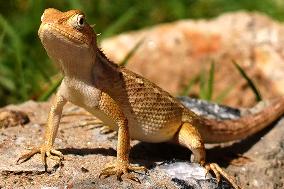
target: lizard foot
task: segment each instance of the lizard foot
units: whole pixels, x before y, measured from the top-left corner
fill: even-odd
[[[17,160],[17,164],[20,164],[28,160],[36,154],[39,153],[41,154],[42,161],[44,165],[45,169],[46,172],[47,170],[47,157],[56,161],[60,164],[60,163],[63,159],[63,155],[60,151],[53,149],[51,148],[53,147],[48,147],[44,145],[40,146],[42,147],[37,147],[32,149],[30,152],[23,155]]]
[[[132,173],[129,172],[134,171],[144,171],[146,174],[147,170],[144,166],[137,166],[129,164],[129,163],[120,162],[114,164],[106,165],[106,169],[105,167],[101,172],[99,176],[99,178],[104,177],[104,178],[108,177],[112,175],[116,175],[117,179],[118,180],[122,181],[122,175],[124,174],[126,178],[137,182],[140,183],[140,180]]]
[[[241,189],[241,187],[240,186],[236,184],[235,179],[233,178],[224,171],[218,164],[214,163],[209,163],[204,165],[205,168],[207,173],[206,174],[211,170],[215,175],[218,183],[220,182],[221,176],[225,178],[231,185],[234,189]]]

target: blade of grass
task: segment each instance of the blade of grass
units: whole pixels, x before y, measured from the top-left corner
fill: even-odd
[[[229,85],[228,87],[221,91],[221,93],[216,97],[217,98],[213,101],[217,103],[222,103],[225,97],[228,96],[228,95],[232,90],[234,87],[234,85]]]
[[[209,75],[209,76],[207,84],[207,90],[206,97],[207,97],[206,99],[208,100],[212,100],[213,93],[214,81],[214,80],[215,64],[213,60],[210,66]]]
[[[131,7],[113,23],[102,33],[102,38],[105,38],[110,36],[114,34],[123,28],[123,26],[127,24],[131,19],[135,17],[136,13],[138,12],[136,8],[135,7]]]
[[[255,96],[256,101],[261,101],[262,99],[261,95],[259,91],[253,81],[249,77],[241,66],[238,64],[237,63],[235,60],[232,60],[232,61],[234,65],[237,69],[241,75],[247,82],[247,83],[252,90]]]
[[[200,89],[199,98],[207,100],[206,99],[206,79],[205,72],[203,69],[200,74],[199,81],[199,85]]]
[[[42,64],[38,64],[40,63],[33,61],[35,60],[30,60],[26,59],[28,60],[24,60],[30,63],[30,65],[32,65],[33,66],[35,70],[37,70],[40,74],[47,82],[52,83],[52,81],[49,74],[48,74],[45,66],[42,66]],[[45,64],[52,64],[49,61],[51,60],[45,60],[44,64],[46,61],[47,63]]]
[[[119,64],[119,65],[124,66],[126,66],[128,62],[128,61],[135,53],[143,43],[145,39],[145,37],[144,37],[140,39],[135,45],[127,54],[124,58]]]
[[[11,40],[12,47],[14,51],[16,59],[16,64],[15,71],[20,82],[21,88],[19,89],[22,100],[24,100],[28,98],[28,93],[25,86],[25,80],[23,72],[22,53],[22,42],[20,37],[13,26],[0,14],[0,27],[2,27],[5,33]]]
[[[188,83],[184,88],[180,94],[178,95],[181,96],[188,96],[189,93],[192,87],[195,83],[197,83],[200,78],[200,75],[196,75],[196,76],[190,79]]]
[[[39,101],[44,101],[48,100],[51,95],[55,92],[60,85],[63,78],[62,76],[61,78],[57,79],[45,93],[38,98]]]
[[[10,69],[7,65],[2,62],[1,55],[0,58],[0,73],[2,77],[12,77],[13,73],[14,74],[12,69]]]
[[[199,96],[201,99],[208,100],[212,100],[213,91],[214,79],[214,75],[215,65],[213,61],[210,66],[209,73],[207,74],[206,75],[204,70],[201,71],[200,78],[200,92]],[[208,75],[208,78],[205,76]]]
[[[1,86],[11,91],[14,91],[16,88],[14,82],[8,78],[0,76],[0,86]]]
[[[15,52],[17,61],[18,63],[17,70],[21,70],[22,67],[21,62],[21,47],[22,47],[20,38],[17,34],[16,31],[0,13],[0,27],[2,27],[4,31],[7,35],[11,39],[14,52]]]
[[[0,49],[1,49],[3,45],[4,35],[5,37],[5,32],[2,32],[0,36]]]

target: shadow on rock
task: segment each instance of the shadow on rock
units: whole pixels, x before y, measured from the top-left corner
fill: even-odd
[[[62,148],[64,149],[59,149],[64,155],[71,154],[83,156],[87,155],[96,154],[100,154],[104,156],[116,156],[116,150],[115,150],[112,148],[107,148],[109,149],[103,148],[92,148],[94,149],[88,148]]]

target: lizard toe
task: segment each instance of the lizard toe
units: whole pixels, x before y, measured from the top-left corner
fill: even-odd
[[[46,172],[47,170],[47,158],[49,158],[56,161],[59,165],[64,158],[63,154],[59,151],[52,148],[53,147],[43,145],[40,149],[41,157],[42,157],[42,161],[44,165]]]
[[[34,156],[36,154],[41,154],[41,158],[45,168],[45,171],[47,171],[47,158],[49,158],[56,161],[59,165],[64,158],[63,159],[63,154],[59,151],[47,146],[43,145],[40,147],[36,147],[34,148],[29,152],[20,156],[15,163],[20,164],[28,160]]]
[[[206,176],[209,171],[213,171],[214,174],[218,183],[220,182],[221,178],[221,176],[225,178],[232,186],[235,189],[241,189],[241,187],[237,184],[236,183],[235,179],[233,178],[222,169],[218,164],[214,163],[210,163],[203,165],[205,167],[206,171]]]
[[[17,160],[16,163],[19,164],[20,164],[28,160],[36,154],[41,152],[39,151],[41,151],[39,147],[36,147],[34,148],[29,152],[20,156]]]
[[[116,166],[113,164],[107,164],[105,168],[103,169],[99,175],[99,178],[106,178],[112,175],[115,175],[116,173]]]
[[[133,174],[129,172],[134,171],[144,171],[146,174],[147,170],[144,166],[140,166],[132,165],[127,163],[119,162],[121,163],[109,164],[100,172],[99,178],[105,177],[104,178],[108,177],[112,175],[116,175],[117,179],[118,180],[123,181],[122,176],[126,177],[126,178],[140,183],[140,180]]]

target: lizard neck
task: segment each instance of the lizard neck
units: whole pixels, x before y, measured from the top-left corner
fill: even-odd
[[[61,70],[65,78],[69,80],[76,80],[81,81],[87,83],[91,83],[91,66],[93,63],[93,61],[87,60],[81,60],[83,61],[75,62],[77,61],[69,62],[62,62],[59,64],[61,68]]]
[[[44,46],[48,54],[53,61],[56,62],[60,69],[66,79],[71,80],[76,80],[81,81],[87,83],[92,83],[92,65],[94,64],[95,60],[95,53],[94,49],[90,48],[82,48],[75,46],[73,46],[67,43],[53,43],[49,41],[43,41]]]
[[[103,91],[107,93],[115,100],[121,97],[125,95],[121,94],[122,93],[123,93],[124,86],[124,82],[122,70],[118,65],[112,62],[105,56],[101,50],[97,48],[96,55],[96,60],[92,70],[93,81],[96,87]]]

